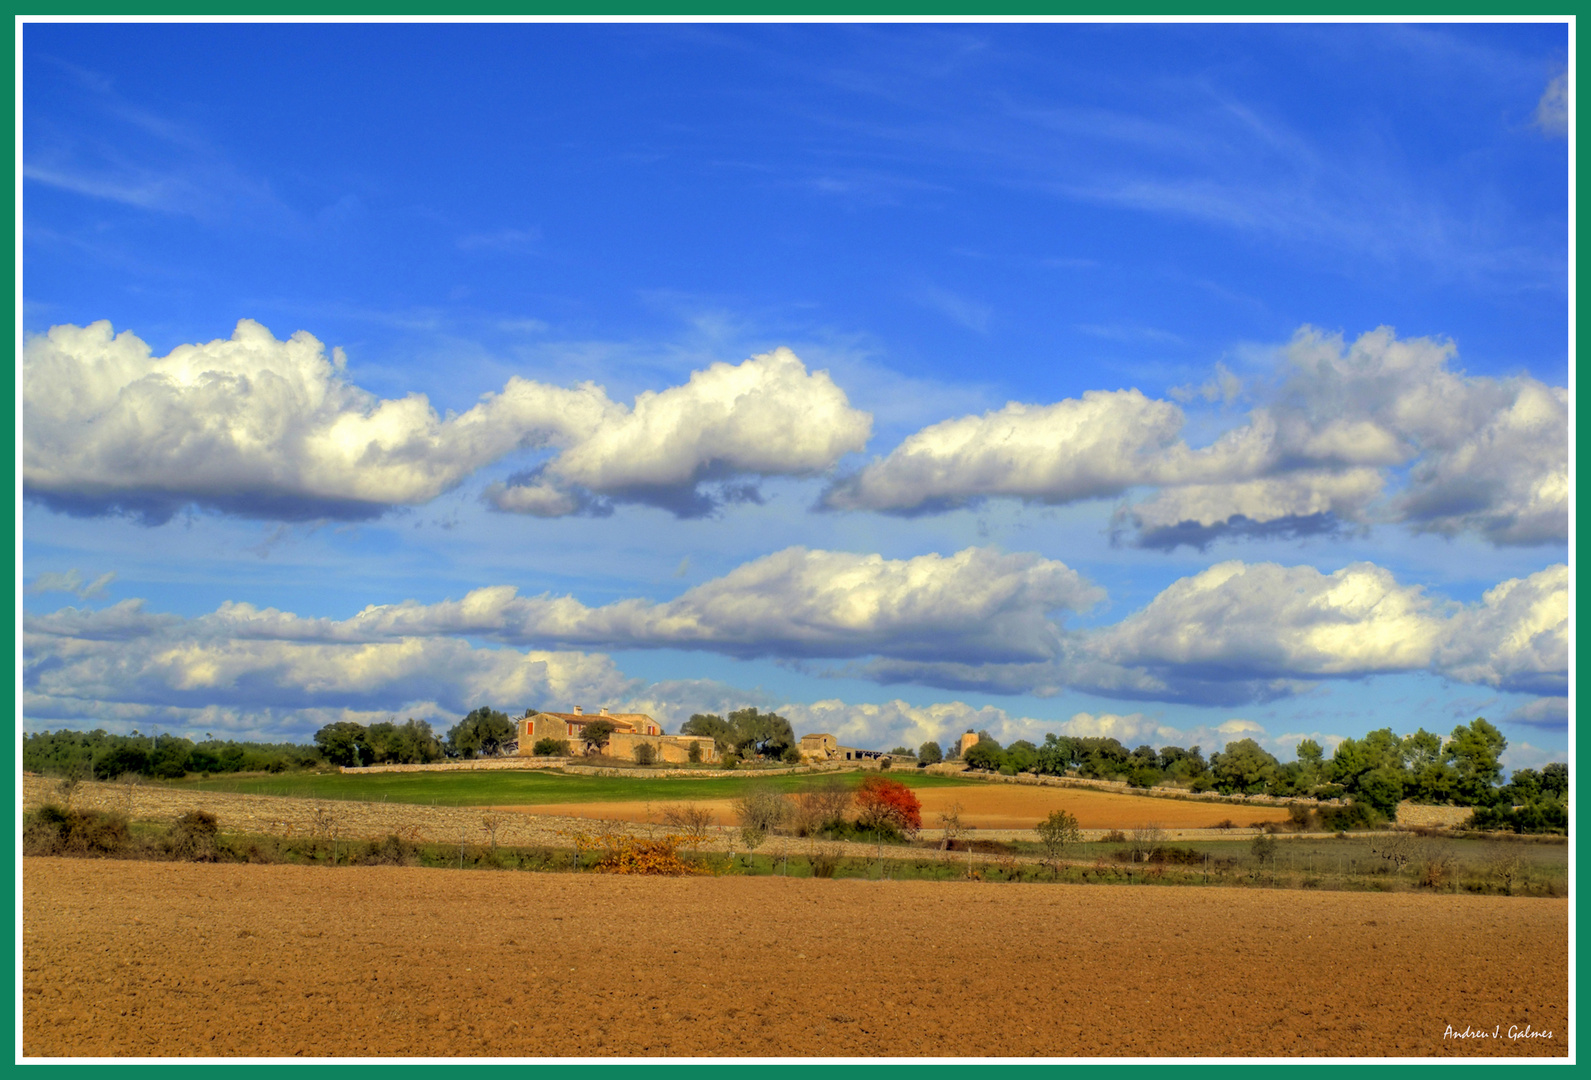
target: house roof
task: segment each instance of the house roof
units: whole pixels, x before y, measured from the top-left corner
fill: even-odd
[[[657,723],[647,714],[581,714],[541,711],[535,715],[550,717],[573,724],[584,725],[599,721],[609,721],[618,726],[643,726]]]

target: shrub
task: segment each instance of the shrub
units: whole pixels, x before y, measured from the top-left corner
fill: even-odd
[[[665,805],[662,814],[664,823],[691,843],[692,848],[698,846],[704,841],[713,822],[713,815],[711,811],[692,803]]]
[[[820,782],[807,786],[795,795],[791,822],[792,830],[799,836],[807,836],[819,833],[826,827],[843,822],[846,810],[852,804],[852,793],[839,777],[831,775]]]
[[[688,761],[691,763],[700,763],[703,757],[701,744],[693,741],[688,748]]]
[[[213,862],[219,860],[219,850],[217,844],[218,820],[214,814],[196,810],[180,815],[168,833],[165,845],[167,852],[175,859],[200,862]]]
[[[794,745],[786,747],[780,757],[783,762],[793,764],[799,764],[802,759],[799,748]]]
[[[361,864],[379,865],[411,866],[417,864],[420,852],[420,846],[396,834],[390,834],[383,839],[367,841],[362,850],[356,853],[350,861],[356,861]]]
[[[657,750],[651,743],[639,743],[634,750],[634,759],[637,764],[645,766],[653,765],[657,758]]]
[[[1124,843],[1127,839],[1126,835],[1120,830],[1114,830],[1104,836],[1103,841],[1111,843]]]
[[[677,853],[683,838],[677,836],[649,839],[610,833],[599,836],[584,846],[601,846],[604,850],[593,867],[598,871],[607,873],[656,876],[675,876],[708,873],[706,868],[686,860]]]
[[[570,748],[567,740],[559,740],[547,737],[539,740],[532,746],[532,751],[535,756],[569,756]]]
[[[739,755],[731,750],[723,754],[720,763],[720,767],[725,770],[733,770],[738,766],[740,759]]]
[[[131,836],[126,817],[118,813],[95,810],[75,810],[47,802],[24,820],[23,841],[25,854],[38,855],[66,854],[85,855],[106,855],[120,853],[130,844]]]
[[[1258,861],[1262,863],[1274,859],[1279,844],[1270,833],[1262,833],[1253,839],[1250,846],[1250,853]]]
[[[816,850],[809,858],[814,878],[833,879],[840,861],[840,853],[835,849],[826,848]]]
[[[1330,831],[1345,831],[1355,829],[1368,829],[1379,823],[1380,818],[1369,804],[1363,802],[1355,801],[1343,806],[1328,806],[1320,808],[1319,813],[1322,827]]]
[[[906,835],[913,835],[921,829],[921,802],[904,783],[879,776],[871,776],[864,780],[854,799],[859,809],[858,824],[867,829],[875,830],[886,825]]]

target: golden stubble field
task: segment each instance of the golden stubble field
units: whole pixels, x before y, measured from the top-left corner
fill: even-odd
[[[937,828],[939,814],[959,803],[962,823],[980,829],[1031,829],[1054,810],[1065,810],[1075,815],[1082,829],[1133,829],[1153,824],[1168,829],[1211,828],[1227,820],[1243,827],[1255,822],[1286,821],[1290,815],[1285,807],[1140,796],[1076,788],[978,783],[965,786],[922,788],[916,792],[922,804],[923,827]],[[541,815],[639,822],[659,819],[665,803],[636,801],[549,804],[498,808]],[[716,824],[729,825],[736,822],[731,799],[698,800],[696,804],[714,812]]]
[[[23,1051],[26,1055],[845,1056],[1564,1055],[1567,1051],[1567,900],[1556,899],[1224,889],[723,878],[669,879],[415,869],[183,864],[27,858],[23,870]],[[1448,1028],[1501,1032],[1498,1040],[1443,1038]],[[1552,1037],[1508,1039],[1526,1027]]]

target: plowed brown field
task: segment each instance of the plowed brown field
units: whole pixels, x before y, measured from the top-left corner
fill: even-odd
[[[23,872],[23,1051],[27,1056],[670,1055],[845,1056],[1452,1055],[1456,1057],[1567,1053],[1567,900],[1443,895],[1322,893],[1261,890],[740,878],[671,879],[411,869],[179,864],[27,858]],[[1448,1028],[1501,1033],[1501,1038],[1443,1038]],[[1551,1037],[1509,1039],[1526,1025]]]
[[[1131,829],[1155,824],[1167,829],[1209,828],[1229,819],[1241,827],[1255,822],[1288,820],[1289,811],[1282,807],[1137,796],[1077,788],[981,784],[957,787],[918,789],[924,827],[937,827],[938,814],[959,802],[962,823],[981,829],[1029,829],[1059,808],[1075,814],[1082,829]],[[542,804],[499,808],[542,815],[628,821],[661,820],[663,804],[658,802],[618,801],[599,803]],[[736,824],[731,799],[698,800],[697,804],[714,812],[717,825]]]

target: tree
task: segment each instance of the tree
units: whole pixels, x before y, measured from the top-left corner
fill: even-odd
[[[1324,769],[1324,759],[1323,748],[1314,739],[1305,739],[1297,744],[1296,758],[1299,765],[1298,784],[1300,788],[1311,788],[1318,783]]]
[[[889,751],[889,754],[894,757],[902,757],[915,759],[916,755],[911,749],[905,746],[896,746]]]
[[[729,723],[733,733],[734,747],[742,756],[780,757],[786,748],[797,744],[792,727],[787,719],[774,713],[762,713],[754,707],[733,711],[729,716]]]
[[[722,753],[735,748],[733,728],[722,717],[715,714],[694,714],[680,727],[680,734],[709,737],[713,739],[717,750]]]
[[[501,745],[513,735],[515,727],[506,715],[487,706],[483,706],[474,710],[448,731],[447,736],[448,745],[457,755],[467,758],[478,756],[496,756],[499,752]]]
[[[582,739],[588,750],[593,750],[600,753],[607,743],[610,737],[617,729],[615,724],[607,720],[596,720],[584,725],[582,731]]]
[[[656,748],[650,743],[641,742],[634,748],[634,758],[637,764],[649,766],[655,763],[657,754]]]
[[[1501,778],[1500,756],[1507,746],[1507,740],[1497,729],[1483,718],[1477,718],[1468,726],[1460,725],[1454,729],[1445,750],[1456,771],[1455,794],[1461,803],[1477,806],[1489,805],[1496,798],[1495,786]]]
[[[1038,749],[1030,740],[1017,740],[1005,749],[1005,763],[1017,772],[1028,771],[1034,767],[1037,761]]]
[[[938,742],[930,740],[921,745],[917,754],[919,762],[925,765],[938,764],[944,760],[943,752]]]
[[[1555,762],[1546,764],[1541,771],[1541,787],[1544,795],[1561,799],[1567,797],[1569,786],[1569,770],[1566,763]]]
[[[963,753],[963,760],[970,768],[977,769],[997,770],[1006,763],[1005,754],[997,742],[990,740],[981,740],[970,747]]]
[[[1058,809],[1051,812],[1045,820],[1040,822],[1036,828],[1041,843],[1052,861],[1058,860],[1070,846],[1081,842],[1082,837],[1077,818],[1067,811]]]
[[[1389,819],[1395,819],[1398,803],[1402,800],[1404,789],[1402,777],[1398,772],[1387,766],[1382,766],[1364,775],[1359,781],[1357,797],[1362,799],[1380,814]]]
[[[1250,737],[1226,745],[1225,752],[1212,755],[1211,768],[1216,786],[1227,792],[1257,793],[1262,791],[1276,775],[1279,762],[1275,757],[1261,747]]]
[[[339,721],[325,726],[318,730],[313,737],[315,743],[327,761],[337,766],[359,766],[362,762],[361,747],[366,735],[365,726],[349,721]]]
[[[869,776],[864,780],[854,797],[858,808],[858,825],[876,830],[886,826],[911,836],[921,829],[921,802],[905,783],[880,776]]]

